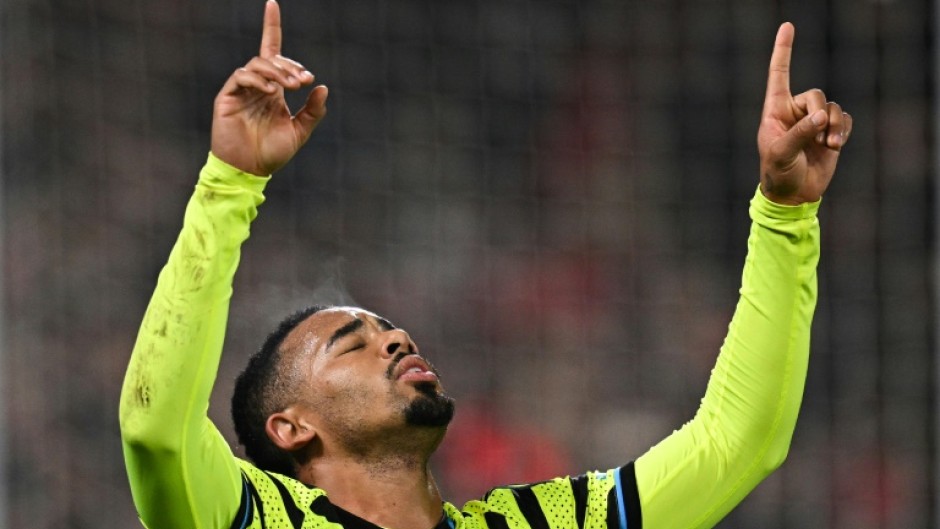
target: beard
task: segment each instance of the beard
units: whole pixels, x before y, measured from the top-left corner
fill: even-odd
[[[451,421],[455,412],[455,400],[444,394],[437,392],[434,384],[422,384],[417,386],[419,394],[404,410],[405,419],[406,423],[412,426],[429,427],[446,427]]]

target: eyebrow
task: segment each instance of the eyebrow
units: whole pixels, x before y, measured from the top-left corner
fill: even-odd
[[[363,320],[357,318],[351,321],[337,330],[330,338],[327,344],[327,349],[332,346],[334,342],[354,332],[363,326],[364,324]]]
[[[388,331],[397,329],[396,326],[386,319],[381,317],[376,318],[378,324],[383,330]]]

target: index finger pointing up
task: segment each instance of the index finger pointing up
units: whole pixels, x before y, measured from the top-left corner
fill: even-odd
[[[275,0],[266,0],[262,35],[260,51],[259,55],[263,58],[271,58],[279,55],[281,51],[282,33],[279,6]]]
[[[790,23],[785,21],[780,27],[776,36],[773,52],[770,62],[767,89],[767,94],[768,98],[781,95],[786,96],[790,96],[789,76],[793,42],[794,42],[795,27]]]

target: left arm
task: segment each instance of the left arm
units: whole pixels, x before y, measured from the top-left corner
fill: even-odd
[[[851,131],[852,118],[816,89],[791,97],[789,85],[789,71],[794,29],[787,23],[779,29],[772,57],[758,143],[761,159],[761,186],[751,205],[752,226],[739,303],[699,410],[694,419],[639,458],[635,465],[637,486],[645,529],[684,529],[712,527],[785,459],[801,402],[809,351],[810,327],[816,299],[816,266],[819,248],[819,230],[815,215],[819,200],[831,181],[840,151]]]
[[[750,213],[753,220],[738,304],[707,389],[695,418],[635,461],[637,482],[645,528],[688,528],[711,527],[719,521],[785,459],[798,415],[808,363],[811,323],[816,300],[816,266],[819,254],[819,227],[815,214],[819,203],[783,207],[767,199],[758,191],[751,203]]]

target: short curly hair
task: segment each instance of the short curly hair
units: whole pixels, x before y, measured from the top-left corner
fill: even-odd
[[[312,315],[330,307],[317,305],[298,311],[281,321],[276,329],[268,335],[260,349],[251,357],[247,365],[237,378],[231,401],[231,413],[238,440],[244,446],[247,457],[260,469],[294,477],[296,473],[296,463],[293,457],[273,443],[266,433],[265,424],[270,415],[290,405],[289,399],[293,394],[292,384],[282,369],[281,362],[283,355],[282,343],[291,331]]]

